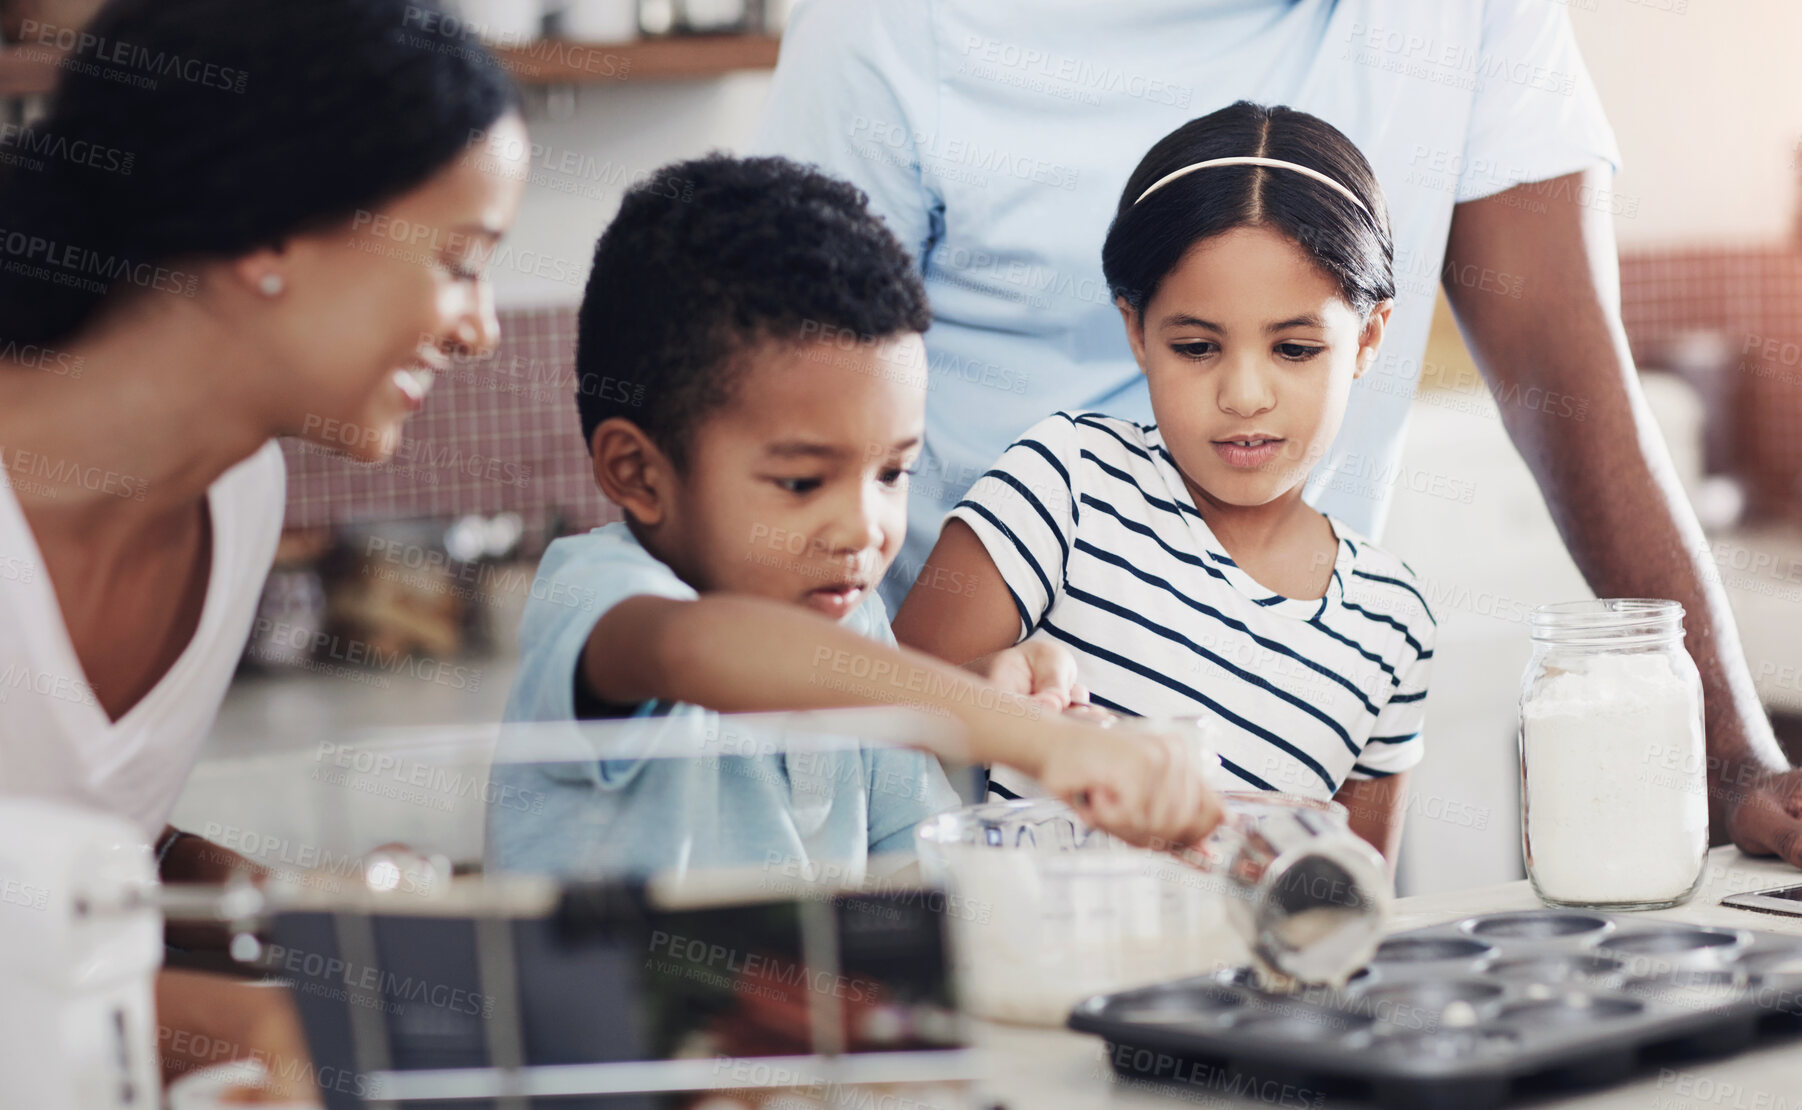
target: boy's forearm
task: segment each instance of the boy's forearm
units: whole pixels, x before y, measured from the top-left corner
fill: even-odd
[[[1045,706],[1031,699],[995,690],[974,674],[917,651],[880,644],[812,613],[770,600],[714,595],[690,602],[644,596],[623,602],[595,627],[583,667],[593,689],[608,700],[633,701],[655,698],[696,704],[718,712],[751,712],[900,705],[950,717],[962,727],[964,750],[938,754],[978,762],[1001,762],[1036,775],[1045,747],[1033,733]],[[638,649],[611,650],[596,641],[613,637]]]

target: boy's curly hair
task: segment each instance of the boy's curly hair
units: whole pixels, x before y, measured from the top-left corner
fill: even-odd
[[[631,190],[597,245],[579,317],[576,358],[577,400],[585,439],[592,449],[594,430],[609,417],[625,417],[645,431],[678,467],[685,465],[689,438],[699,419],[728,401],[751,346],[848,333],[871,340],[924,329],[931,323],[928,301],[912,259],[854,186],[782,157],[739,158],[716,154],[667,166]]]

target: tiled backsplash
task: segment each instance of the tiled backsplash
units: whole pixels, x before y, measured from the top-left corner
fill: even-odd
[[[502,312],[502,345],[492,359],[464,362],[436,383],[427,408],[410,422],[403,447],[392,462],[369,467],[293,442],[286,443],[289,472],[287,525],[298,529],[360,520],[557,509],[569,528],[583,529],[617,517],[617,511],[595,490],[574,404],[575,309],[562,307]],[[1637,252],[1622,258],[1623,317],[1636,354],[1643,363],[1656,363],[1685,333],[1715,332],[1732,353],[1725,399],[1733,414],[1738,469],[1750,479],[1756,506],[1802,518],[1802,250],[1765,249]]]
[[[1754,510],[1761,515],[1802,519],[1802,387],[1802,250],[1775,247],[1767,249],[1703,249],[1632,254],[1622,259],[1623,319],[1636,356],[1643,365],[1661,362],[1686,335],[1713,334],[1724,344],[1716,402],[1723,410],[1730,450],[1728,465],[1746,481]]]
[[[390,463],[362,465],[293,439],[284,443],[289,475],[286,526],[295,529],[365,520],[559,509],[571,528],[584,529],[617,517],[617,511],[595,488],[574,402],[574,308],[546,308],[501,312],[503,340],[492,358],[460,361],[453,370],[438,377],[426,407],[408,423],[405,440]]]

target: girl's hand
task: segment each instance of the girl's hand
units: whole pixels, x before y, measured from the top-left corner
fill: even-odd
[[[1191,738],[1152,731],[1124,731],[1095,727],[1071,721],[1045,722],[1047,751],[1038,778],[1049,792],[1067,801],[1084,821],[1135,845],[1170,851],[1200,846],[1222,820],[1222,802],[1205,781],[1208,753]]]
[[[984,676],[990,684],[1003,691],[1037,700],[1060,712],[1074,705],[1087,705],[1090,696],[1078,678],[1075,658],[1067,649],[1049,640],[1035,637],[1017,645],[974,660],[965,665],[967,669]]]

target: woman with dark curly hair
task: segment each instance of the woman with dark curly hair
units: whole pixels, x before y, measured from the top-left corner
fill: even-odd
[[[285,486],[276,436],[293,435],[369,462],[387,457],[450,351],[489,349],[498,331],[483,263],[514,217],[524,170],[498,153],[526,148],[512,82],[431,0],[114,0],[73,41],[45,117],[0,145],[0,470],[0,675],[8,676],[0,722],[0,790],[122,815],[155,841],[166,879],[216,879],[243,860],[164,826],[237,663],[280,532]],[[160,1024],[181,1029],[184,1009],[200,1010],[248,1052],[260,1027],[283,1027],[266,1007],[165,978]]]

